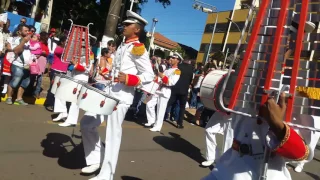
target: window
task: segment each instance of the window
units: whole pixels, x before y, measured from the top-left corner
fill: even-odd
[[[209,45],[211,44],[208,43],[205,43],[201,44],[199,52],[202,53],[207,53],[208,49],[209,49]],[[211,49],[211,53],[219,51],[222,49],[222,45],[224,44],[212,44]]]
[[[215,32],[220,33],[222,33],[227,32],[229,24],[228,22],[226,23],[217,23],[216,30]],[[207,24],[205,28],[205,33],[211,33],[213,32],[214,24],[214,23],[212,24]],[[230,32],[239,32],[239,30],[237,26],[233,23],[231,23]],[[239,26],[240,30],[242,30],[245,24],[245,22],[234,22]]]

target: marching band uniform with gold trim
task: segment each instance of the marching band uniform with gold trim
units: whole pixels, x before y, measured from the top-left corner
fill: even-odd
[[[153,128],[149,130],[152,131],[160,131],[162,127],[165,113],[167,106],[169,100],[171,95],[171,86],[173,86],[176,84],[180,77],[181,72],[178,68],[177,66],[171,68],[164,71],[163,75],[164,75],[160,80],[160,90],[156,91],[157,96],[158,95],[157,99],[157,118],[155,115],[155,111],[149,112],[152,114],[151,117],[156,117],[155,123]],[[148,120],[148,124],[152,122],[154,120],[152,119]],[[156,106],[156,104],[153,103],[152,105]],[[148,109],[149,108],[151,106],[147,105]],[[155,101],[150,100],[153,102]]]
[[[264,152],[264,146],[267,146],[271,148],[272,154],[268,164],[267,177],[268,180],[290,180],[291,178],[290,174],[286,166],[286,162],[293,161],[310,161],[313,157],[313,152],[306,145],[301,137],[290,127],[286,125],[286,135],[280,142],[275,135],[270,131],[267,123],[258,124],[256,118],[251,118],[242,116],[240,115],[232,114],[227,117],[232,119],[232,127],[234,136],[234,140],[231,148],[225,153],[222,156],[210,174],[202,180],[254,180],[259,179],[260,168],[263,164]],[[222,114],[220,112],[216,112],[212,118],[221,118]],[[240,109],[241,112],[249,112],[249,109]],[[301,119],[306,118],[303,116],[298,117]]]
[[[152,82],[154,78],[153,70],[149,59],[149,55],[144,46],[144,45],[139,42],[138,38],[134,39],[128,39],[118,47],[113,64],[111,73],[113,78],[113,82],[110,86],[106,88],[106,92],[111,96],[120,100],[116,110],[112,114],[108,116],[108,122],[106,130],[106,144],[105,148],[104,158],[101,158],[101,154],[104,150],[101,144],[101,140],[97,131],[97,127],[100,125],[100,121],[94,116],[84,116],[81,121],[81,126],[82,138],[87,162],[87,166],[94,163],[99,164],[103,160],[102,166],[99,175],[90,180],[112,180],[115,173],[120,147],[122,134],[122,123],[129,108],[133,101],[135,91],[135,87],[139,87],[140,85]],[[132,23],[138,23],[135,21],[143,21],[145,25],[148,22],[135,13],[128,11],[127,14],[128,18],[125,22],[129,20]],[[127,75],[125,84],[117,82],[118,72],[122,72]],[[88,161],[89,156],[91,161]]]

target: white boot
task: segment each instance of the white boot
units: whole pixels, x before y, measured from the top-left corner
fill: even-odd
[[[207,167],[208,167],[214,164],[214,161],[212,160],[208,160],[210,161],[205,161],[201,163],[202,166]]]
[[[93,164],[95,165],[90,165],[86,167],[82,168],[81,172],[86,174],[90,174],[95,172],[100,168],[100,164]]]
[[[60,123],[59,126],[62,127],[68,127],[75,126],[75,124],[72,124],[64,122],[65,123]]]
[[[154,127],[150,129],[150,131],[155,132],[160,132],[160,129],[156,127]]]
[[[92,177],[94,178],[90,178],[89,180],[98,180],[98,178],[96,177]]]
[[[298,173],[302,172],[304,164],[303,166],[303,164],[299,164],[295,167],[294,171]]]
[[[68,117],[68,113],[60,113],[57,117],[53,119],[54,122],[59,121]]]
[[[4,84],[2,94],[6,94],[7,92],[7,90],[8,84]]]
[[[153,125],[155,123],[148,123],[144,124],[145,127],[149,127]]]

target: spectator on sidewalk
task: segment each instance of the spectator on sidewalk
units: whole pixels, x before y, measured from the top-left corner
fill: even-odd
[[[6,58],[7,52],[8,50],[7,45],[8,47],[8,43],[7,43],[9,38],[12,37],[10,32],[9,29],[10,25],[10,21],[8,18],[6,24],[3,24],[2,37],[3,35],[3,47],[1,51],[1,70],[3,83],[3,87],[2,94],[6,94],[7,92],[8,82],[9,84],[10,80],[11,72],[10,73],[11,64]]]
[[[19,31],[18,28],[20,25],[26,25],[27,21],[27,19],[23,17],[20,19],[20,23],[15,25],[13,29],[14,29],[13,32],[13,36],[17,36],[17,32]]]
[[[14,103],[14,104],[19,105],[29,105],[23,101],[23,96],[25,89],[29,86],[30,80],[30,75],[29,66],[31,58],[31,53],[28,47],[30,38],[29,32],[29,28],[26,24],[23,24],[19,25],[18,30],[19,38],[15,38],[11,45],[13,52],[16,56],[12,63],[11,68],[12,79],[11,80],[9,84],[8,89],[6,103],[10,105],[12,104],[12,100],[13,90],[18,88],[17,98]]]
[[[194,76],[192,84],[191,99],[190,104],[190,108],[191,108],[195,109],[197,105],[197,95],[200,91],[200,86],[204,76],[204,74],[202,70],[202,65],[200,62],[197,66],[197,68],[194,73]]]
[[[57,44],[59,41],[59,40],[56,36],[55,38],[56,34],[56,30],[55,28],[51,28],[49,37],[48,42],[49,54],[47,58],[48,60],[49,65],[52,65],[54,57],[54,53],[57,46]]]
[[[52,64],[51,69],[48,70],[50,81],[51,83],[54,79],[56,74],[66,74],[67,72],[68,66],[69,64],[62,62],[61,55],[62,57],[63,50],[65,46],[66,42],[66,37],[64,36],[62,37],[61,37],[57,47],[55,49],[54,54],[54,58]],[[55,103],[55,98],[53,94],[51,92],[52,84],[50,84],[50,87],[49,87],[46,100],[45,105],[47,109],[53,111],[54,101]]]
[[[33,89],[33,87],[35,82],[36,82],[36,85],[33,94],[36,99],[39,99],[41,90],[42,81],[43,75],[45,72],[47,60],[47,57],[49,53],[49,50],[47,44],[48,39],[48,35],[46,32],[42,32],[40,33],[39,42],[41,52],[38,55],[36,61],[36,65],[38,69],[38,72],[35,74],[31,75],[31,81],[30,83]]]

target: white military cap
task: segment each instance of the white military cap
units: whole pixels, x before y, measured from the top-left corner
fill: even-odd
[[[148,22],[138,14],[132,11],[128,10],[126,14],[127,15],[127,19],[124,21],[123,22],[123,23],[127,23],[136,24],[136,23],[144,26],[148,24]]]
[[[176,58],[182,60],[184,59],[182,57],[179,53],[175,52],[174,53],[171,57]]]

